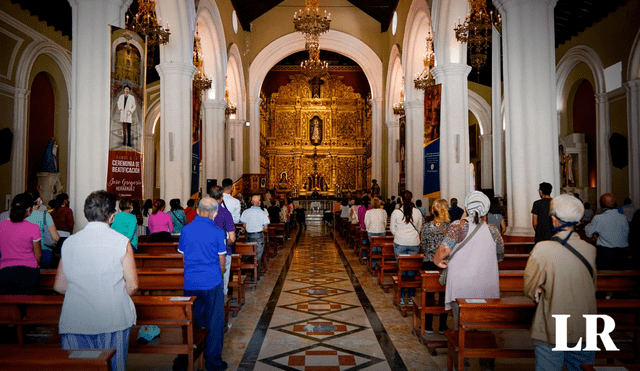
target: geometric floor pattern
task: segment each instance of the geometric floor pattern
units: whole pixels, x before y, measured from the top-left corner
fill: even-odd
[[[314,235],[311,227],[298,242],[285,280],[255,365],[255,370],[337,371],[368,370],[390,370],[383,351],[369,322],[347,273],[334,243],[328,235]]]

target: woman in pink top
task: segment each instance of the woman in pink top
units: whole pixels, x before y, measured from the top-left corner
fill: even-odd
[[[358,209],[358,210],[357,214],[360,225],[360,229],[362,230],[366,230],[365,221],[365,213],[373,207],[370,204],[370,200],[368,196],[364,196],[362,199],[362,204]]]
[[[19,194],[13,199],[10,214],[10,219],[0,222],[0,295],[32,295],[37,293],[39,282],[39,263],[42,256],[40,228],[35,224],[24,220],[32,211],[33,199],[27,194]]]
[[[154,202],[151,215],[149,215],[148,223],[148,227],[151,234],[150,240],[156,242],[172,242],[171,234],[173,231],[173,224],[171,216],[164,212],[165,206],[165,202],[163,199],[159,199]]]

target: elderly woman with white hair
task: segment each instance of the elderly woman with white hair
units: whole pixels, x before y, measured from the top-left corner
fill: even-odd
[[[486,223],[486,215],[490,207],[490,199],[481,192],[475,191],[466,196],[464,205],[468,216],[451,224],[445,237],[434,255],[433,263],[442,268],[448,268],[446,284],[445,301],[445,308],[453,310],[454,329],[458,330],[459,314],[459,308],[456,302],[457,298],[500,298],[499,284],[498,261],[504,257],[504,243],[500,233],[495,226]],[[480,359],[481,370],[492,370],[494,366],[494,359]]]
[[[595,360],[595,351],[554,351],[556,334],[554,314],[569,314],[567,321],[567,338],[568,348],[573,348],[578,341],[586,336],[583,315],[597,313],[595,290],[596,290],[596,247],[582,240],[574,231],[574,227],[581,219],[584,212],[584,207],[580,200],[569,194],[556,196],[550,203],[551,220],[555,236],[549,241],[542,241],[536,244],[532,251],[524,273],[524,294],[538,303],[531,330],[531,336],[534,341],[537,371],[560,371],[565,363],[569,371],[581,370],[580,364],[592,364]]]

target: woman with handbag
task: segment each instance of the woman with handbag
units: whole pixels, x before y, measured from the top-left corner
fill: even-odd
[[[423,270],[440,270],[440,268],[433,263],[433,258],[436,251],[447,233],[450,225],[450,219],[448,211],[448,202],[444,199],[438,199],[432,204],[431,213],[434,216],[434,220],[423,225],[421,233],[421,244],[424,256],[423,259]],[[433,333],[433,314],[426,314],[425,317],[426,326],[425,330],[428,334]],[[446,327],[447,315],[442,313],[439,317],[439,332],[442,333]],[[429,293],[432,298],[435,293]]]
[[[40,196],[39,191],[35,190],[25,192],[33,198],[33,210],[26,220],[39,226],[42,238],[41,242],[42,256],[40,263],[40,269],[48,269],[52,267],[53,251],[60,238],[53,220],[50,214],[46,210],[39,210],[40,206],[43,202]]]
[[[434,255],[433,262],[441,268],[446,268],[444,274],[446,278],[445,309],[453,311],[454,329],[458,330],[459,316],[459,308],[456,302],[457,298],[500,298],[498,263],[504,257],[504,243],[500,233],[495,226],[486,223],[486,216],[490,207],[490,199],[480,191],[473,191],[465,197],[465,205],[467,217],[452,223],[445,237]],[[494,370],[494,359],[480,359],[481,370]]]
[[[390,218],[390,228],[391,232],[394,236],[394,249],[396,258],[401,254],[410,254],[412,255],[420,253],[420,237],[419,232],[422,227],[422,214],[418,208],[414,207],[412,193],[406,189],[402,196],[402,208],[394,210]],[[415,288],[408,288],[408,294],[409,298],[405,303],[405,292],[401,290],[401,297],[400,306],[409,306],[413,305],[411,297],[415,296]],[[415,276],[415,272],[410,271],[402,274],[410,277]]]

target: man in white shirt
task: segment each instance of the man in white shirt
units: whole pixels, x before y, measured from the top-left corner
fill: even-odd
[[[233,197],[231,194],[233,186],[233,182],[230,178],[226,178],[222,180],[223,193],[224,191],[223,197],[222,206],[232,213],[233,220],[235,224],[239,223],[241,214],[241,206],[240,201]]]

